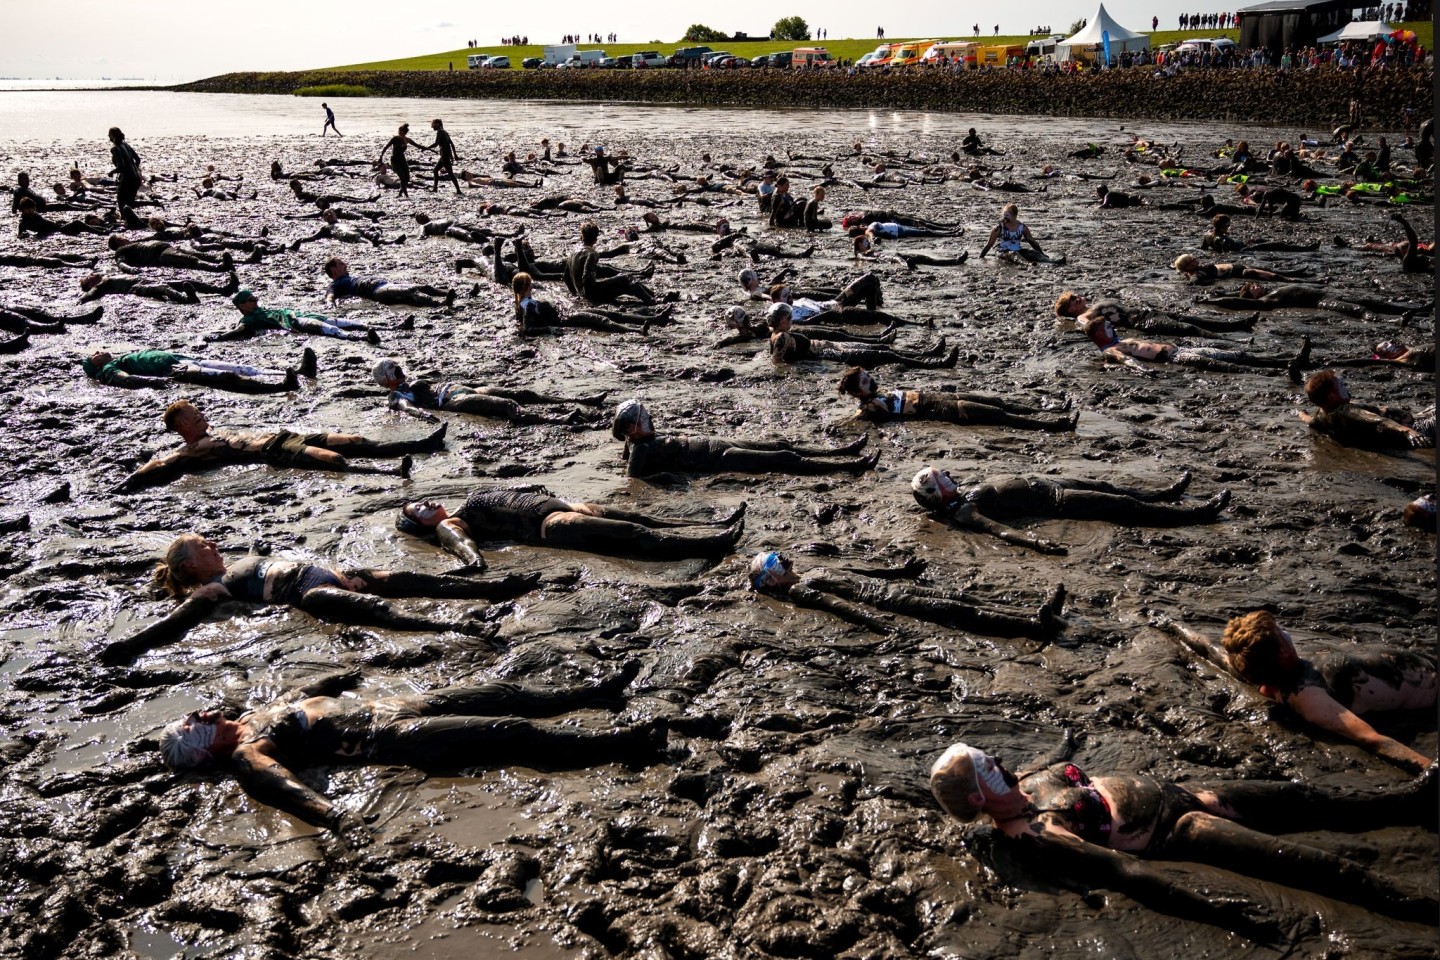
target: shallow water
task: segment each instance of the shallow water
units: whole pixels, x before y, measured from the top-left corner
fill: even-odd
[[[936,329],[900,328],[902,346],[944,334],[964,355],[956,370],[878,371],[885,386],[959,385],[1028,400],[1071,396],[1083,414],[1074,436],[916,423],[870,430],[881,468],[860,478],[702,477],[675,489],[625,479],[609,430],[527,427],[454,416],[446,453],[418,458],[414,481],[234,467],[124,498],[106,492],[134,464],[172,444],[157,422],[167,401],[193,395],[217,425],[418,436],[425,427],[387,411],[368,371],[381,356],[480,382],[644,398],[663,429],[841,444],[856,433],[830,364],[776,372],[757,346],[711,350],[742,259],[708,260],[708,236],[673,235],[689,264],[657,267],[656,288],[681,291],[677,322],[643,338],[581,333],[522,342],[512,335],[508,293],[467,273],[455,313],[347,305],[339,313],[382,326],[382,347],[314,339],[322,374],[296,395],[253,397],[187,388],[130,392],[86,383],[75,363],[87,349],[170,347],[278,367],[295,362],[303,342],[290,336],[196,347],[235,316],[220,297],[191,308],[109,297],[102,321],[0,358],[3,516],[28,511],[31,531],[0,536],[0,713],[8,772],[0,781],[9,909],[0,919],[4,948],[28,957],[220,955],[389,957],[511,951],[522,957],[1250,956],[1248,940],[1146,910],[1121,895],[1086,896],[979,858],[985,840],[939,817],[924,780],[930,761],[955,739],[986,745],[1019,766],[1074,729],[1085,769],[1189,780],[1302,777],[1349,785],[1401,784],[1403,775],[1349,745],[1314,735],[1144,626],[1152,610],[1214,632],[1228,616],[1263,605],[1276,610],[1305,649],[1379,643],[1429,649],[1435,620],[1434,538],[1400,526],[1403,503],[1435,484],[1433,451],[1392,457],[1345,450],[1311,436],[1292,414],[1305,401],[1282,376],[1163,370],[1153,380],[1105,367],[1048,313],[1061,288],[1189,311],[1196,292],[1175,281],[1167,263],[1198,244],[1203,221],[1151,209],[1095,214],[1088,185],[1052,181],[1048,192],[1001,197],[954,183],[871,193],[837,184],[829,211],[885,206],[967,224],[963,239],[906,241],[906,249],[972,253],[964,268],[916,271],[879,263],[888,309]],[[4,155],[48,184],[78,159],[87,172],[109,167],[99,140],[113,122],[128,130],[152,172],[179,172],[185,188],[211,163],[260,190],[254,202],[168,201],[164,215],[289,240],[312,229],[267,173],[271,158],[304,170],[319,156],[370,157],[396,122],[443,115],[471,169],[494,169],[503,150],[568,137],[697,168],[700,151],[753,164],[769,152],[844,154],[858,137],[880,148],[948,153],[967,126],[981,126],[1024,178],[1088,140],[1122,141],[1113,123],[838,112],[825,114],[353,99],[337,105],[344,141],[315,140],[317,103],[297,98],[119,93],[0,94]],[[495,571],[577,571],[578,584],[520,597],[502,618],[506,651],[496,656],[459,638],[325,625],[293,610],[237,611],[120,670],[95,664],[97,646],[170,609],[142,591],[146,570],[176,533],[199,529],[236,557],[257,540],[308,561],[444,572],[448,558],[393,529],[393,508],[420,495],[455,502],[474,486],[540,481],[564,497],[696,518],[750,504],[740,555],[718,564],[637,562],[527,546],[486,549]],[[568,681],[632,657],[645,665],[618,720],[670,717],[675,757],[642,770],[488,770],[433,777],[391,766],[310,771],[308,782],[372,821],[377,843],[358,856],[215,776],[173,778],[148,768],[160,725],[202,704],[259,704],[336,665],[363,670],[363,694],[410,692],[475,678]],[[769,547],[792,549],[802,566],[928,559],[927,578],[1030,608],[1058,581],[1070,588],[1063,643],[997,640],[909,620],[890,640],[743,590],[744,558]],[[1052,558],[938,526],[915,510],[907,480],[933,461],[964,477],[1058,473],[1151,487],[1193,469],[1192,503],[1228,486],[1235,503],[1218,524],[1159,531],[1055,519],[1021,525],[1070,549]],[[406,245],[374,249],[322,242],[239,270],[267,303],[321,309],[320,261],[341,254],[361,276],[455,284],[452,260],[475,249],[416,235],[412,210],[473,220],[480,195],[384,196],[383,234],[409,233]],[[1204,867],[1171,866],[1208,890],[1245,897],[1276,916],[1319,916],[1298,938],[1297,956],[1430,956],[1435,931]],[[1330,237],[1395,236],[1385,208],[1315,210],[1304,224],[1236,222],[1235,234],[1324,242],[1320,255],[1254,257],[1265,264],[1310,263],[1336,287],[1425,301],[1431,279],[1401,275],[1394,260],[1329,247]],[[1358,354],[1376,339],[1433,340],[1433,324],[1360,323],[1301,311],[1270,314],[1235,344],[1282,354],[1310,334],[1318,357]],[[1420,830],[1305,836],[1435,892],[1435,836]],[[1036,268],[975,258],[1000,205],[1011,198],[1063,267]],[[72,308],[79,273],[0,269],[0,301]],[[1433,401],[1433,380],[1364,368],[1346,375],[1358,399],[1419,407]],[[854,275],[847,244],[832,231],[810,260],[787,261],[817,285]],[[577,232],[577,217],[527,221],[539,254],[561,256]],[[1235,130],[1195,125],[1144,132],[1184,141],[1198,158]],[[1438,749],[1434,723],[1399,720],[1387,728],[1429,756]],[[7,233],[0,251],[98,251],[95,239],[19,242]],[[573,171],[546,186],[602,201],[605,196]],[[502,877],[517,857],[539,872],[516,891]],[[722,209],[735,225],[764,231],[748,202]],[[459,617],[467,603],[411,600],[405,607]],[[597,214],[606,242],[637,213]],[[686,205],[674,219],[714,218],[721,210]],[[598,709],[577,714],[590,727],[618,719]],[[636,181],[632,194],[663,197],[661,183]],[[1260,143],[1295,131],[1243,131]],[[415,332],[390,329],[414,312]]]

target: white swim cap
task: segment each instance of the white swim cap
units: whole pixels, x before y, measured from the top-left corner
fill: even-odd
[[[738,278],[740,285],[744,288],[748,290],[752,283],[758,284],[758,274],[752,269],[746,268],[739,272]]]
[[[620,404],[616,411],[612,426],[612,434],[616,440],[625,440],[631,428],[640,422],[643,417],[648,419],[649,415],[645,407],[636,399],[631,399]]]
[[[218,729],[216,724],[196,721],[192,715],[167,725],[161,733],[159,747],[165,762],[170,768],[177,770],[189,769],[201,765],[211,758],[210,747],[216,736]]]
[[[983,811],[983,801],[978,807],[971,799],[976,795],[984,796],[985,789],[994,794],[1008,793],[1008,785],[1002,771],[983,751],[963,743],[955,743],[932,765],[930,778],[932,793],[943,809],[962,822],[971,822]]]
[[[394,359],[382,359],[376,363],[372,372],[373,378],[377,384],[388,389],[393,381],[403,381],[403,371],[400,365]]]
[[[791,318],[793,311],[790,304],[781,302],[771,304],[766,313],[767,324],[773,325],[782,320],[787,320]]]
[[[927,466],[918,472],[914,477],[911,484],[912,493],[919,504],[927,509],[939,509],[945,505],[945,501],[942,483],[942,472],[933,466]]]
[[[725,325],[730,328],[737,329],[742,329],[745,325],[747,318],[745,310],[739,306],[732,306],[725,312]]]

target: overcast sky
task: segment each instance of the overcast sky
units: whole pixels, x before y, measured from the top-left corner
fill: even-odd
[[[528,35],[533,43],[557,42],[562,33],[616,32],[621,42],[676,41],[695,20],[727,33],[765,34],[780,16],[798,15],[836,37],[874,37],[878,25],[893,37],[967,37],[977,20],[988,36],[998,20],[1002,34],[1024,33],[1043,23],[1062,33],[1070,23],[1095,13],[1093,0],[1033,0],[1004,4],[919,0],[879,13],[877,4],[855,0],[736,0],[695,13],[696,5],[640,0],[612,4],[608,18],[593,0],[552,0],[537,7],[442,0],[416,4],[359,0],[246,0],[235,3],[188,0],[69,0],[54,10],[30,0],[6,0],[0,43],[0,74],[9,77],[67,78],[136,77],[178,82],[238,70],[283,70],[330,66],[463,48],[469,39],[495,45],[501,36]],[[1166,0],[1113,0],[1105,9],[1125,27],[1148,30],[1151,16],[1160,16],[1162,29],[1174,29],[1181,10],[1217,12],[1234,8]]]

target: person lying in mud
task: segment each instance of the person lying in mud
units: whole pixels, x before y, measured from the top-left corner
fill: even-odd
[[[1305,395],[1319,408],[1313,415],[1297,410],[1296,415],[1313,429],[1329,437],[1344,446],[1375,451],[1401,451],[1409,449],[1432,449],[1436,447],[1436,420],[1433,406],[1419,420],[1403,409],[1352,402],[1345,380],[1332,370],[1322,370],[1310,376],[1304,384]]]
[[[797,325],[804,325],[814,322],[825,324],[859,325],[877,324],[933,326],[933,320],[919,321],[907,320],[878,309],[883,303],[883,291],[879,278],[868,271],[846,285],[834,299],[820,301],[797,295],[797,288],[789,283],[773,284],[769,290],[769,299],[774,303],[783,303],[791,307],[790,320]]]
[[[855,258],[874,261],[885,260],[901,263],[909,271],[913,272],[917,266],[948,267],[960,266],[968,262],[968,251],[963,251],[956,257],[937,257],[925,254],[893,252],[883,251],[877,239],[867,233],[853,236],[852,248]]]
[[[444,423],[426,438],[406,441],[378,442],[356,434],[320,432],[302,435],[283,429],[275,432],[243,433],[226,430],[212,431],[204,414],[188,400],[178,400],[166,407],[163,420],[166,431],[177,433],[184,442],[178,449],[147,462],[117,485],[112,492],[121,493],[168,483],[185,474],[235,464],[265,463],[276,468],[314,469],[345,473],[390,475],[409,478],[413,453],[432,452],[442,449],[448,424]],[[401,458],[400,464],[393,468],[350,463],[350,458]]]
[[[1002,210],[1002,219],[992,230],[979,256],[983,259],[992,247],[998,247],[999,254],[1012,256],[1034,263],[1064,264],[1065,257],[1051,258],[1045,254],[1027,226],[1018,219],[1018,206],[1010,203]],[[1029,245],[1031,249],[1027,250],[1022,248],[1022,243]]]
[[[1407,504],[1402,513],[1402,522],[1405,526],[1423,530],[1433,534],[1440,530],[1440,522],[1437,522],[1437,505],[1435,495],[1427,494]]]
[[[595,246],[599,238],[599,227],[592,221],[588,221],[580,227],[581,247],[566,259],[564,277],[567,288],[575,295],[593,303],[616,303],[625,298],[632,298],[647,306],[657,303],[656,295],[641,281],[653,272],[653,267],[636,275],[620,274],[604,278],[598,273],[599,254]]]
[[[468,243],[477,244],[485,243],[496,237],[516,239],[524,235],[524,229],[518,229],[513,233],[501,233],[480,225],[460,224],[451,219],[433,219],[424,213],[418,212],[414,214],[415,221],[422,226],[422,235],[426,236],[447,237]]]
[[[864,434],[850,444],[837,448],[813,447],[784,441],[751,439],[735,440],[701,436],[657,436],[650,414],[640,401],[631,399],[618,406],[612,426],[612,437],[623,442],[627,476],[654,482],[671,479],[681,474],[709,474],[729,472],[761,474],[820,475],[839,473],[861,474],[873,469],[879,454],[862,457],[853,456],[865,446],[868,439]]]
[[[82,369],[87,376],[103,384],[129,389],[163,389],[182,383],[247,394],[279,393],[297,390],[299,386],[297,370],[291,367],[283,371],[195,358],[167,351],[152,350],[132,352],[116,356],[102,349],[82,360]],[[316,374],[316,356],[307,347],[300,365],[306,376],[313,378]]]
[[[31,307],[19,305],[0,305],[0,329],[13,334],[41,333],[46,334],[58,334],[66,332],[66,324],[90,325],[96,323],[103,315],[103,306],[98,306],[84,314],[67,316]]]
[[[1147,307],[1130,308],[1114,300],[1101,300],[1092,304],[1083,296],[1068,290],[1062,292],[1055,302],[1053,310],[1057,318],[1074,320],[1081,327],[1092,318],[1099,317],[1109,320],[1113,328],[1137,330],[1148,333],[1192,337],[1212,337],[1222,333],[1251,331],[1258,319],[1258,314],[1236,320],[1186,315],[1178,316],[1156,312]]]
[[[333,211],[336,217],[341,220],[357,221],[364,220],[374,224],[387,215],[382,211],[354,210],[332,206],[323,198],[316,201],[317,212],[304,214],[288,215],[281,215],[281,219],[292,221],[315,219],[329,220],[326,216],[327,211]]]
[[[39,213],[33,201],[27,197],[20,201],[17,225],[18,237],[23,238],[31,234],[40,240],[58,234],[72,237],[84,234],[103,235],[111,233],[115,227],[94,216],[82,220],[72,220],[63,222],[52,220]]]
[[[436,410],[505,420],[512,423],[543,425],[568,425],[596,420],[597,414],[587,415],[576,409],[564,411],[565,416],[553,416],[526,410],[524,405],[547,406],[583,405],[597,408],[604,404],[605,394],[576,399],[547,395],[532,390],[497,387],[481,387],[453,380],[436,382],[424,377],[411,381],[399,363],[386,358],[375,365],[372,375],[378,385],[389,391],[388,404],[390,409],[433,423],[441,420],[429,411]]]
[[[958,590],[897,584],[893,581],[912,576],[913,564],[901,569],[825,571],[808,571],[803,577],[795,572],[792,561],[778,551],[762,551],[754,556],[747,571],[748,586],[759,593],[790,601],[801,607],[822,610],[878,634],[896,633],[903,629],[885,614],[895,614],[987,636],[1048,641],[1060,633],[1065,591],[1061,584],[1034,613],[993,604]]]
[[[1313,830],[1369,830],[1392,825],[1421,825],[1434,830],[1436,780],[1432,772],[1402,788],[1372,793],[1325,788],[1297,781],[1223,781],[1182,786],[1148,777],[1125,775],[1091,777],[1068,760],[1068,742],[1057,763],[1047,760],[1013,774],[994,756],[966,743],[954,743],[936,761],[930,771],[931,789],[942,810],[965,824],[985,815],[999,832],[1006,851],[1020,856],[1027,869],[1083,887],[1116,890],[1156,910],[1219,926],[1261,943],[1287,943],[1305,918],[1273,917],[1251,902],[1213,895],[1200,879],[1151,868],[1144,859],[1204,863],[1251,877],[1315,891],[1402,919],[1434,925],[1437,902],[1378,874],[1366,866],[1308,845],[1270,835]]]
[[[771,361],[777,366],[815,360],[831,361],[849,365],[877,366],[887,364],[896,364],[907,368],[950,369],[958,363],[958,346],[947,349],[943,336],[928,350],[917,352],[906,352],[883,346],[846,341],[835,342],[813,341],[805,335],[787,330],[777,330],[777,326],[788,324],[788,316],[782,313],[777,316],[766,317],[772,331],[768,348]],[[778,303],[771,306],[768,313],[773,315],[788,308],[786,304]]]
[[[533,182],[524,181],[507,174],[499,176],[495,176],[487,174],[479,174],[468,171],[461,171],[457,177],[462,180],[472,189],[490,188],[495,189],[537,189],[545,185],[542,177]]]
[[[582,310],[562,310],[549,301],[537,299],[534,295],[533,280],[528,273],[522,271],[514,274],[511,285],[515,300],[515,316],[520,336],[559,335],[564,328],[595,330],[605,332],[647,334],[651,325],[669,324],[674,305],[668,304],[652,311],[646,308],[627,310],[590,306]]]
[[[1102,209],[1121,209],[1145,206],[1146,202],[1140,197],[1120,191],[1112,190],[1104,183],[1096,185],[1095,192],[1098,206]]]
[[[890,222],[913,228],[945,232],[958,230],[963,232],[963,227],[957,223],[946,223],[903,213],[893,210],[865,210],[847,214],[841,218],[841,227],[847,231],[857,225],[862,226],[877,222]]]
[[[1406,240],[1396,244],[1394,252],[1401,261],[1404,272],[1434,273],[1434,242],[1426,243],[1420,242],[1414,229],[1402,214],[1392,214],[1391,219],[1400,225],[1406,236]]]
[[[117,261],[124,267],[136,268],[159,267],[210,272],[230,273],[234,271],[234,262],[228,250],[218,258],[205,254],[185,251],[168,242],[155,240],[131,241],[117,235],[111,235],[106,243]]]
[[[40,256],[9,253],[0,253],[0,266],[6,266],[36,269],[56,270],[61,269],[92,269],[98,261],[98,257],[76,254],[57,253]]]
[[[852,366],[843,373],[838,383],[838,392],[859,401],[856,418],[882,423],[897,419],[929,420],[966,425],[994,425],[1049,432],[1074,432],[1079,416],[1046,418],[1047,411],[1038,407],[1015,403],[992,395],[945,390],[896,390],[882,393],[878,378],[861,366]],[[1068,399],[1062,409],[1069,410]]]
[[[874,221],[863,226],[857,225],[848,228],[847,235],[853,238],[864,236],[873,242],[879,239],[894,239],[940,237],[957,237],[964,233],[963,227],[950,230],[934,230],[907,226],[896,222]]]
[[[316,335],[351,341],[363,341],[374,345],[380,342],[378,332],[361,322],[309,313],[303,313],[284,308],[261,308],[253,291],[246,289],[235,292],[231,302],[242,314],[240,322],[235,327],[218,334],[209,334],[204,337],[205,342],[218,342],[248,339],[267,331]]]
[[[1393,301],[1347,292],[1334,292],[1320,286],[1291,284],[1269,289],[1256,282],[1245,282],[1233,296],[1215,296],[1197,300],[1197,304],[1223,309],[1254,311],[1270,311],[1278,309],[1320,309],[1358,319],[1370,318],[1370,314],[1395,315],[1410,315],[1426,309],[1426,305]]]
[[[1252,186],[1242,183],[1236,187],[1236,192],[1241,198],[1244,205],[1253,207],[1255,216],[1274,214],[1278,208],[1280,218],[1290,220],[1299,220],[1302,198],[1297,194],[1276,186]]]
[[[1239,680],[1257,688],[1262,696],[1287,706],[1312,725],[1352,741],[1372,753],[1412,773],[1422,773],[1435,761],[1378,732],[1361,717],[1369,714],[1394,711],[1428,710],[1433,716],[1437,697],[1437,674],[1434,656],[1409,651],[1373,650],[1356,653],[1322,653],[1311,659],[1300,658],[1290,635],[1268,611],[1256,611],[1229,620],[1218,642],[1168,618],[1159,618],[1154,625],[1176,636],[1187,647]]]
[[[657,722],[592,732],[568,725],[532,723],[530,717],[552,717],[583,707],[614,707],[638,671],[638,662],[630,661],[608,675],[569,688],[497,683],[447,687],[420,694],[370,699],[310,696],[317,688],[299,690],[230,721],[218,711],[195,711],[163,729],[159,747],[167,765],[178,771],[222,763],[252,797],[335,833],[351,848],[366,845],[372,838],[362,819],[337,806],[300,779],[291,769],[316,764],[396,764],[437,771],[517,765],[550,769],[578,769],[606,763],[641,765],[662,759],[666,746],[666,728]]]
[[[916,500],[931,516],[960,528],[985,533],[1009,543],[1049,554],[1065,555],[1066,547],[1019,531],[998,521],[1032,518],[1099,520],[1125,526],[1174,527],[1214,523],[1232,497],[1226,488],[1203,504],[1190,507],[1174,505],[1186,491],[1192,477],[1187,470],[1170,486],[1153,491],[1111,484],[1103,481],[1066,478],[1019,477],[983,483],[962,491],[949,473],[929,465],[914,476],[910,487]]]
[[[258,196],[258,191],[253,189],[249,197],[244,197],[237,191],[229,191],[217,186],[215,180],[209,176],[202,180],[199,188],[191,188],[195,195],[197,200],[212,199],[231,202],[243,199],[255,200]]]
[[[393,284],[382,278],[366,278],[357,280],[350,275],[347,262],[338,257],[331,257],[322,265],[322,272],[331,280],[326,299],[333,303],[345,298],[364,298],[384,305],[436,308],[453,306],[456,295],[455,289],[445,289],[427,284]]]
[[[1216,253],[1253,252],[1314,252],[1319,250],[1319,241],[1309,244],[1296,244],[1278,241],[1247,242],[1231,236],[1229,230],[1231,219],[1229,215],[1221,213],[1212,218],[1210,231],[1206,233],[1202,239],[1202,248]]]
[[[1437,372],[1436,359],[1436,349],[1434,344],[1427,347],[1409,347],[1394,341],[1384,341],[1374,345],[1370,356],[1364,357],[1329,359],[1323,365],[1329,367],[1391,366],[1401,367],[1435,376]]]
[[[198,304],[202,293],[225,296],[233,294],[238,290],[238,277],[233,271],[226,284],[219,285],[193,280],[170,282],[150,280],[141,276],[105,274],[94,272],[82,278],[79,283],[82,293],[79,303],[92,302],[109,295],[126,295],[178,304]]]
[[[1172,268],[1183,275],[1197,286],[1208,286],[1222,279],[1236,279],[1274,281],[1304,279],[1309,273],[1308,268],[1284,272],[1252,267],[1236,263],[1206,263],[1191,254],[1181,254],[1172,264]]]
[[[640,232],[655,233],[671,231],[710,234],[715,234],[719,232],[719,223],[705,223],[699,222],[685,223],[666,221],[653,212],[648,212],[643,215],[644,229]]]
[[[311,564],[277,560],[254,553],[228,565],[214,543],[192,532],[173,539],[152,578],[154,591],[183,601],[173,612],[135,633],[106,645],[99,657],[105,664],[124,664],[159,646],[175,643],[212,613],[219,604],[234,601],[253,604],[293,606],[321,620],[335,623],[441,633],[452,630],[489,639],[499,631],[494,624],[472,619],[428,617],[396,611],[384,598],[419,598],[501,601],[514,598],[535,589],[539,575],[514,575],[485,579],[473,577],[371,569],[338,570]]]
[[[406,242],[405,234],[399,234],[395,238],[387,240],[380,233],[341,223],[337,212],[332,209],[326,209],[321,215],[322,224],[314,234],[297,238],[288,245],[290,252],[298,252],[303,245],[320,240],[332,240],[348,243],[369,243],[373,248],[385,245],[400,245]]]
[[[377,202],[381,198],[379,193],[369,197],[358,197],[334,194],[316,194],[306,190],[303,184],[298,180],[292,179],[289,185],[297,201],[308,204],[317,204],[322,201],[328,206],[343,203],[367,204]]]
[[[791,326],[788,316],[778,314],[772,319],[768,313],[764,321],[752,321],[741,306],[732,306],[723,313],[723,324],[734,333],[713,345],[716,349],[761,340],[768,341],[773,333],[790,331]],[[892,343],[896,336],[895,327],[889,327],[875,335],[866,335],[847,330],[811,324],[805,326],[805,334],[809,340],[850,342],[868,345],[883,345]],[[770,319],[776,320],[776,327],[769,326]]]
[[[1304,370],[1310,363],[1310,342],[1307,336],[1303,339],[1300,351],[1292,357],[1256,355],[1237,350],[1208,347],[1184,347],[1169,343],[1119,338],[1108,316],[1096,314],[1081,322],[1081,330],[1101,352],[1106,360],[1118,363],[1147,376],[1155,373],[1140,361],[1161,364],[1174,364],[1217,372],[1244,372],[1250,368],[1283,369],[1291,371]]]
[[[744,505],[727,517],[714,521],[689,521],[661,518],[602,504],[563,501],[542,486],[472,492],[453,517],[439,501],[425,500],[404,504],[396,519],[397,530],[413,536],[436,539],[442,547],[469,566],[481,561],[478,542],[509,542],[583,551],[603,555],[658,560],[719,558],[730,553],[744,531]]]
[[[1105,153],[1105,146],[1089,143],[1084,147],[1066,154],[1067,157],[1074,159],[1096,159]]]

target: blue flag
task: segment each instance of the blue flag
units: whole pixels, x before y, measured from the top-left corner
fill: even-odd
[[[1102,40],[1105,66],[1108,68],[1111,62],[1110,55],[1110,39],[1108,30],[1102,30]]]

